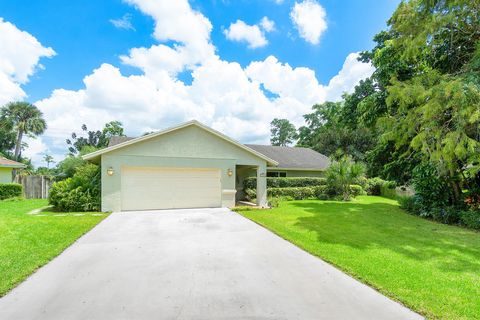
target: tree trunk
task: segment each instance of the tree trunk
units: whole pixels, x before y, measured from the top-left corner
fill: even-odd
[[[460,202],[461,196],[461,188],[458,182],[459,181],[452,181],[451,183],[453,194],[453,200],[454,204],[458,204]]]
[[[14,156],[16,161],[19,161],[19,158],[21,150],[21,146],[23,135],[23,131],[21,130],[19,130],[17,134],[17,136],[15,150]]]

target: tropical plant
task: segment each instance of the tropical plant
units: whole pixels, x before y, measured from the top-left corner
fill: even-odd
[[[22,142],[24,135],[31,137],[35,137],[43,133],[46,129],[46,123],[40,110],[35,106],[27,102],[11,102],[0,109],[0,123],[3,123],[4,127],[11,127],[16,133],[14,157],[17,161],[20,160],[20,156],[22,149]]]
[[[51,168],[50,167],[50,164],[55,162],[54,161],[54,160],[53,156],[49,155],[50,154],[45,154],[43,158],[44,162],[48,163],[47,164],[47,169]]]
[[[328,188],[337,192],[344,198],[342,199],[346,201],[350,200],[352,194],[352,190],[351,185],[357,184],[364,177],[365,169],[364,165],[360,163],[356,163],[352,161],[350,157],[343,157],[337,161],[333,161],[329,167],[326,172],[327,184]]]

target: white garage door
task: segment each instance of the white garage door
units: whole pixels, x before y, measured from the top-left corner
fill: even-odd
[[[121,174],[122,206],[122,210],[146,210],[161,209],[182,208],[221,207],[221,174],[219,169],[170,168],[123,168]]]

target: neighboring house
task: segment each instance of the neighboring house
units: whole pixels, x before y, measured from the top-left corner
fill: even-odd
[[[171,128],[137,138],[119,137],[112,137],[107,148],[85,155],[83,159],[102,165],[102,211],[113,211],[146,210],[177,208],[216,207],[233,207],[238,197],[237,192],[243,188],[243,178],[251,176],[257,176],[257,205],[266,207],[266,179],[267,175],[296,176],[302,175],[317,176],[329,165],[327,158],[309,149],[301,148],[275,147],[242,144],[196,121],[191,121]],[[278,160],[270,156],[275,155]],[[298,165],[293,165],[296,160]]]
[[[26,165],[0,156],[0,183],[11,183],[13,178],[12,171],[15,169],[21,169],[26,167]]]

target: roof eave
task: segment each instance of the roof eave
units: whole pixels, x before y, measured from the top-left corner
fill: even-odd
[[[0,165],[0,167],[5,168],[20,169],[26,168],[28,166],[24,165],[2,165],[4,164]]]
[[[195,125],[202,128],[211,133],[253,154],[266,161],[268,165],[278,166],[278,162],[251,148],[201,123],[195,120],[191,120],[182,124],[157,132],[120,143],[111,147],[108,147],[82,156],[82,159],[89,161],[98,161],[99,157],[104,154],[130,145],[139,142],[147,140],[177,130],[187,127],[191,125]]]
[[[288,170],[293,171],[324,171],[327,169],[325,168],[309,168],[291,167],[267,167],[267,171],[269,169],[277,170],[281,170],[288,171]]]

